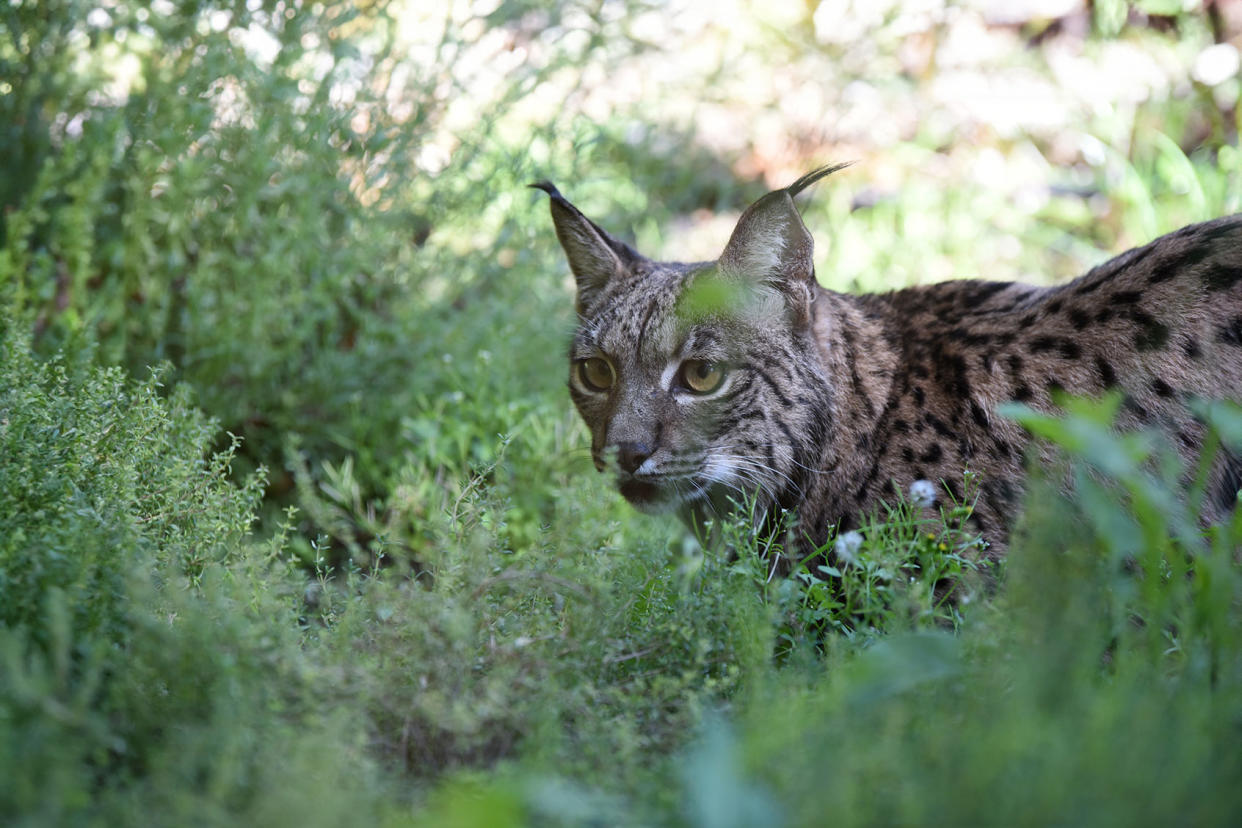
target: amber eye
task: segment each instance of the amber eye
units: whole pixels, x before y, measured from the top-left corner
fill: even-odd
[[[581,381],[589,390],[598,391],[606,391],[612,387],[615,382],[615,373],[610,363],[602,358],[594,357],[583,360],[578,363],[578,374]]]
[[[723,364],[700,360],[687,360],[681,367],[681,379],[684,386],[694,393],[703,394],[711,393],[721,386],[725,376],[725,370]]]

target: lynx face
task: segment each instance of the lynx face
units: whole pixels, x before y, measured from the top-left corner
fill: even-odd
[[[779,501],[793,507],[805,494],[807,474],[815,472],[818,451],[824,446],[831,403],[811,324],[814,281],[811,238],[792,203],[793,194],[833,170],[823,168],[788,189],[769,194],[746,210],[719,260],[691,265],[649,261],[590,221],[548,184],[535,185],[549,193],[557,232],[577,282],[580,324],[570,348],[569,393],[592,434],[592,456],[600,471],[612,470],[622,496],[642,510],[655,511],[702,502],[724,507],[728,498],[756,495],[763,508]]]
[[[781,491],[793,478],[793,446],[771,440],[770,429],[790,427],[772,414],[793,404],[779,388],[790,384],[794,371],[804,374],[799,398],[811,403],[824,382],[814,367],[799,359],[799,335],[783,296],[777,290],[724,276],[716,265],[662,265],[634,262],[585,307],[570,350],[569,386],[572,399],[592,433],[592,455],[598,469],[613,472],[622,496],[643,511],[656,511],[704,500]]]

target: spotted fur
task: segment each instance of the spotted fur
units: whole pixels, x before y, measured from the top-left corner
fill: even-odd
[[[1050,412],[1055,391],[1094,396],[1116,387],[1124,393],[1119,427],[1159,429],[1189,462],[1200,452],[1205,430],[1184,405],[1190,397],[1242,399],[1242,215],[1193,225],[1117,257],[1068,284],[1046,288],[1017,283],[964,280],[859,297],[827,291],[816,282],[812,261],[813,242],[792,201],[798,192],[837,168],[821,168],[748,207],[718,261],[690,264],[656,262],[643,257],[588,220],[549,184],[534,185],[549,193],[555,227],[577,282],[580,323],[570,349],[570,395],[592,433],[592,455],[601,472],[611,467],[626,500],[647,511],[679,507],[689,516],[718,508],[731,495],[759,491],[762,507],[796,509],[808,540],[818,544],[918,479],[941,481],[956,496],[966,467],[980,474],[982,484],[973,519],[994,554],[1002,554],[1020,497],[1029,436],[1013,422],[996,415],[997,405],[1013,399]],[[1242,474],[1242,461],[1224,455],[1211,471],[1208,519],[1220,518],[1233,508]],[[685,365],[720,367],[725,379],[709,393],[696,393],[685,382]],[[580,367],[592,358],[606,360],[612,371],[607,389],[585,384]]]

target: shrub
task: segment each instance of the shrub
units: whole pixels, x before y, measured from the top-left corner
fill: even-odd
[[[159,371],[139,385],[128,380],[120,369],[95,369],[84,359],[61,355],[39,363],[30,352],[27,339],[7,320],[0,335],[0,558],[0,622],[11,627],[39,628],[56,594],[73,633],[121,643],[124,637],[128,579],[134,571],[156,566],[165,577],[198,577],[208,564],[227,561],[248,531],[262,487],[262,477],[256,475],[239,488],[227,482],[232,451],[207,454],[216,427],[190,404],[188,389],[181,387],[166,400],[159,395]]]
[[[229,480],[230,451],[210,453],[216,426],[191,406],[185,388],[160,396],[158,374],[139,384],[81,357],[59,355],[42,363],[33,357],[27,337],[7,319],[0,334],[0,813],[7,824],[69,824],[81,822],[233,823],[239,816],[266,824],[293,823],[297,813],[329,822],[374,800],[351,798],[368,785],[365,776],[332,790],[318,784],[363,761],[344,717],[308,707],[310,671],[299,650],[294,611],[302,589],[269,556],[280,547],[246,538],[263,483],[259,475],[238,486]]]
[[[106,7],[68,0],[38,8],[22,3],[0,14],[0,68],[12,92],[0,95],[0,114],[13,161],[0,174],[0,300],[32,319],[40,354],[93,342],[97,361],[142,375],[148,365],[168,362],[165,382],[193,386],[198,404],[242,442],[234,457],[240,472],[269,467],[272,516],[294,499],[302,499],[301,521],[321,515],[294,477],[301,471],[312,492],[348,458],[363,502],[383,514],[396,477],[410,465],[462,479],[496,460],[496,437],[558,415],[547,391],[559,385],[561,330],[563,299],[552,272],[534,263],[553,260],[551,234],[530,232],[545,211],[517,204],[527,182],[546,174],[516,150],[532,137],[514,138],[497,124],[521,94],[569,59],[568,45],[515,69],[495,93],[492,115],[462,134],[448,127],[447,113],[464,95],[457,69],[403,42],[399,15],[385,5],[192,2],[117,2]],[[413,8],[436,54],[474,50],[482,37],[461,20]],[[560,20],[561,10],[543,13],[505,4],[486,16],[487,32],[510,31],[516,39]],[[509,524],[524,545],[552,507],[536,486],[515,488]],[[301,527],[310,538],[323,533],[336,558],[368,544],[366,526],[339,521]],[[546,457],[547,444],[514,443],[506,461],[521,469]],[[590,141],[602,128],[577,127],[562,143]],[[556,132],[550,125],[534,129],[542,141]],[[449,167],[435,160],[449,148]]]

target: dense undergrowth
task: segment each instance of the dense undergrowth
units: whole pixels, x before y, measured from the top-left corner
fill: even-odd
[[[1006,411],[1063,450],[1064,466],[1037,472],[1009,558],[990,565],[963,521],[971,505],[938,491],[942,519],[927,521],[900,499],[855,535],[773,578],[783,536],[759,537],[741,517],[721,524],[722,545],[701,545],[672,524],[632,516],[592,471],[563,389],[563,342],[572,322],[571,295],[543,204],[523,185],[552,176],[596,219],[659,252],[695,210],[734,210],[763,191],[676,124],[646,123],[641,109],[590,122],[569,105],[546,120],[519,118],[533,90],[643,56],[653,47],[614,16],[504,4],[471,20],[416,15],[399,5],[155,4],[10,3],[0,14],[0,450],[0,821],[9,824],[477,824],[1234,824],[1242,814],[1242,519],[1204,531],[1158,441],[1109,433],[1110,401],[1071,404],[1064,420]],[[836,183],[806,206],[813,230],[832,229],[819,268],[831,286],[892,287],[942,259],[975,276],[979,227],[1016,228],[1030,248],[990,277],[1081,270],[1085,239],[1107,248],[1240,207],[1235,103],[1195,90],[1136,108],[1125,132],[1115,111],[1089,126],[1107,161],[1067,172],[1066,190],[1035,211],[917,178],[899,194],[861,200]],[[541,57],[515,66],[467,128],[458,109],[472,80],[452,71],[494,32]],[[1242,415],[1222,405],[1202,410],[1224,444],[1242,449]],[[900,150],[919,160],[952,153],[929,133]],[[410,29],[441,31],[428,58],[407,40]],[[1092,43],[1169,34],[1119,31],[1103,21]],[[773,45],[776,57],[802,54],[800,30]],[[1204,31],[1193,13],[1176,22],[1186,39]],[[1077,481],[1074,501],[1058,493],[1067,474]]]

